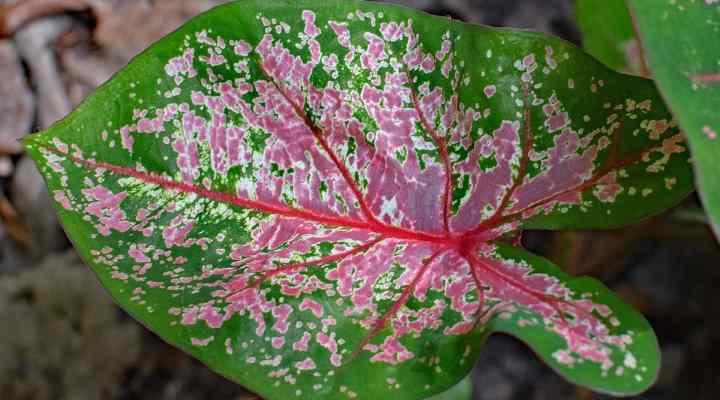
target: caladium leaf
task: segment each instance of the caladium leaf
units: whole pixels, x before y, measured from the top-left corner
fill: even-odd
[[[438,395],[428,398],[428,400],[473,400],[473,387],[471,378],[470,374],[458,383],[454,386],[448,390]]]
[[[720,156],[720,115],[718,111],[720,104],[720,65],[717,58],[720,53],[720,42],[707,38],[717,38],[720,24],[720,3],[716,0],[683,0],[659,3],[651,0],[632,0],[628,3],[634,11],[640,36],[647,54],[648,63],[659,88],[687,136],[693,157],[700,196],[713,224],[716,235],[720,235],[720,187],[718,160]]]
[[[263,1],[238,1],[198,17],[145,52],[58,125],[24,142],[47,180],[63,224],[82,255],[118,302],[162,337],[266,398],[424,398],[445,390],[467,375],[487,335],[498,330],[519,336],[567,379],[607,393],[638,393],[651,385],[659,367],[655,338],[647,322],[594,280],[573,280],[545,261],[501,243],[524,227],[551,228],[609,227],[633,222],[675,204],[691,190],[692,178],[685,148],[651,82],[612,72],[568,43],[538,34],[470,25],[397,7],[352,1]]]

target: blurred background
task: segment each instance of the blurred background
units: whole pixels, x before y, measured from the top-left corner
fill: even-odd
[[[115,306],[88,269],[80,263],[59,225],[40,176],[16,139],[45,128],[62,117],[145,47],[181,25],[187,18],[225,1],[183,0],[0,0],[0,400],[93,399],[252,399],[256,397],[161,341]],[[527,232],[525,246],[546,256],[571,273],[596,276],[645,314],[655,328],[662,347],[663,367],[657,386],[639,398],[650,399],[720,399],[720,273],[720,251],[693,196],[677,209],[631,228],[608,232]],[[606,398],[568,384],[538,361],[530,351],[512,338],[496,335],[489,340],[472,375],[475,399],[501,400],[598,399]],[[436,14],[489,25],[518,27],[553,33],[579,45],[582,39],[573,20],[573,0],[398,0],[392,1]]]

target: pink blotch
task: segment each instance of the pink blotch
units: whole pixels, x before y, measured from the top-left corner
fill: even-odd
[[[320,43],[316,40],[315,39],[311,39],[308,43],[309,49],[310,49],[311,59],[312,64],[318,64],[320,61],[322,54],[321,47]]]
[[[287,304],[283,304],[272,309],[272,314],[276,319],[272,329],[278,332],[283,334],[287,332],[289,326],[287,320],[289,316],[292,312],[292,308]]]
[[[333,353],[332,355],[331,353],[330,361],[332,365],[336,367],[340,367],[342,364],[342,357],[341,355],[337,353]]]
[[[350,49],[352,46],[350,38],[350,32],[347,23],[339,23],[334,21],[330,21],[329,24],[331,28],[335,33],[337,37],[339,43],[342,47]]]
[[[193,346],[195,346],[204,347],[208,345],[215,339],[212,335],[211,337],[204,339],[195,338],[191,338],[191,342]]]
[[[151,262],[151,260],[136,244],[132,244],[129,249],[127,254],[137,262],[140,263],[146,263]]]
[[[425,59],[423,61],[420,66],[425,73],[430,73],[434,71],[436,65],[435,62],[434,58],[430,55],[426,55]]]
[[[121,140],[122,146],[125,149],[131,152],[132,152],[134,143],[134,139],[131,135],[129,127],[125,126],[120,129]]]
[[[393,42],[401,39],[403,35],[403,27],[395,22],[391,22],[387,23],[384,22],[380,24],[380,32],[382,33],[383,37],[386,41]]]
[[[563,112],[550,116],[547,120],[546,125],[550,132],[555,132],[564,128],[569,124],[569,118],[567,112]]]
[[[163,231],[163,236],[166,247],[170,248],[174,246],[186,246],[186,238],[193,228],[194,226],[194,221],[185,221],[182,216],[177,216]]]
[[[396,365],[413,358],[414,354],[406,349],[407,348],[400,343],[396,337],[391,336],[385,339],[385,340],[379,347],[380,351],[373,356],[370,360],[374,362],[382,362],[393,365]]]
[[[335,339],[335,333],[333,333],[329,336],[322,332],[318,332],[316,336],[316,341],[322,346],[332,353],[336,353],[338,349],[337,347],[337,343]]]
[[[526,56],[523,59],[522,63],[525,68],[531,68],[535,63],[535,56],[534,54],[530,54]]]
[[[220,328],[223,324],[224,320],[223,316],[219,313],[217,308],[209,304],[205,304],[199,314],[199,319],[204,320],[210,328]]]
[[[141,276],[145,275],[147,272],[148,271],[151,269],[152,265],[151,263],[146,263],[144,266],[137,271],[137,274]]]
[[[64,154],[68,154],[69,150],[69,149],[68,145],[63,142],[59,139],[57,138],[53,138],[53,141],[52,141],[56,148],[59,152]]]
[[[241,56],[245,56],[249,55],[252,50],[252,48],[250,44],[242,40],[239,40],[234,47],[234,51],[236,55]]]
[[[293,344],[293,350],[298,351],[307,351],[309,342],[311,338],[311,334],[308,332],[304,332],[302,338],[297,341]]]
[[[273,337],[271,340],[271,344],[273,348],[277,349],[281,349],[284,346],[285,342],[285,338],[283,337]]]
[[[315,24],[316,17],[313,11],[307,10],[303,10],[302,17],[305,23],[304,33],[310,38],[314,38],[318,36],[321,32]]]
[[[596,188],[594,192],[595,196],[602,202],[606,203],[610,203],[614,202],[619,194],[623,192],[623,187],[617,183],[617,172],[612,172],[599,181]]]
[[[336,70],[338,63],[338,59],[336,54],[331,54],[328,56],[323,58],[323,68],[326,72],[330,73]]]
[[[85,208],[85,212],[98,218],[100,223],[96,227],[99,233],[104,236],[110,236],[112,229],[122,233],[126,232],[131,228],[132,224],[127,220],[125,211],[120,208],[120,204],[127,198],[127,192],[122,192],[115,194],[103,186],[99,185],[98,186],[81,190],[86,197],[95,201],[90,202]]]
[[[703,133],[711,140],[713,140],[717,138],[717,133],[709,126],[704,126],[703,129]]]
[[[317,318],[321,318],[323,315],[323,306],[319,303],[309,298],[305,298],[301,303],[299,307],[300,311],[310,310]]]
[[[149,216],[149,212],[147,209],[143,208],[142,208],[137,211],[136,218],[137,221],[143,221]]]
[[[55,191],[54,194],[54,199],[65,209],[69,211],[73,211],[72,205],[69,199],[64,191]]]
[[[114,279],[125,281],[129,280],[129,276],[125,273],[120,272],[116,271],[114,271],[111,273],[111,277]]]
[[[311,370],[312,370],[316,369],[316,365],[314,361],[310,358],[309,357],[304,360],[296,363],[295,364],[295,368],[300,371]]]
[[[184,311],[182,315],[181,324],[189,326],[190,325],[195,325],[197,322],[198,312],[196,307],[192,307]]]
[[[496,93],[496,86],[494,85],[489,85],[484,88],[484,93],[487,98],[492,98]]]
[[[575,358],[570,355],[568,351],[564,350],[560,350],[552,354],[553,358],[559,363],[566,365],[573,365],[575,362]]]

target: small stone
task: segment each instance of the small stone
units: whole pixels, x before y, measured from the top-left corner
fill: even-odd
[[[55,52],[52,48],[53,43],[72,26],[72,18],[64,15],[58,15],[37,20],[24,26],[16,32],[15,39],[20,56],[24,59],[27,64],[33,79],[33,85],[36,90],[38,106],[38,124],[40,129],[45,129],[64,117],[72,110],[62,81],[58,72]]]
[[[30,251],[36,256],[41,256],[67,248],[69,244],[59,224],[54,208],[53,201],[49,195],[43,179],[32,160],[28,157],[23,157],[19,162],[9,190],[12,195],[11,200],[21,218],[29,228],[33,245]]]
[[[225,0],[198,0],[194,1],[176,0],[167,0],[152,2],[133,0],[94,0],[93,5],[93,11],[97,15],[98,25],[95,31],[95,41],[113,56],[126,62],[148,46],[179,27],[189,19],[217,5],[229,2]],[[133,24],[128,24],[128,21],[143,21],[142,30]]]
[[[685,362],[687,358],[687,352],[683,345],[668,345],[661,348],[662,358],[662,365],[657,383],[659,386],[670,385],[674,385],[677,381],[685,366]]]
[[[24,72],[15,46],[8,40],[0,40],[0,89],[0,134],[0,153],[15,154],[22,152],[22,147],[17,140],[30,131],[33,121],[33,110],[34,106],[33,96],[27,84]]]
[[[12,175],[14,168],[12,161],[9,157],[0,157],[0,177],[6,178]]]

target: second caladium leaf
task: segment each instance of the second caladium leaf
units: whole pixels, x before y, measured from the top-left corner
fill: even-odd
[[[660,90],[663,94],[685,133],[692,151],[696,172],[698,190],[716,235],[720,239],[720,185],[718,161],[720,157],[720,112],[720,61],[720,43],[717,39],[720,29],[720,0],[680,0],[672,2],[659,2],[651,0],[628,0],[628,4],[635,15],[640,36],[647,54],[649,66]]]
[[[656,338],[647,322],[593,279],[572,279],[544,260],[503,243],[524,228],[591,228],[620,226],[672,207],[692,189],[686,148],[650,82],[612,72],[567,43],[543,35],[469,25],[396,7],[351,1],[239,1],[204,14],[150,48],[64,120],[46,132],[28,138],[25,144],[46,178],[63,224],[80,252],[121,306],[165,339],[192,354],[217,371],[268,398],[425,398],[449,388],[468,373],[488,333],[505,331],[522,339],[565,378],[601,392],[635,394],[652,384],[659,366]]]

